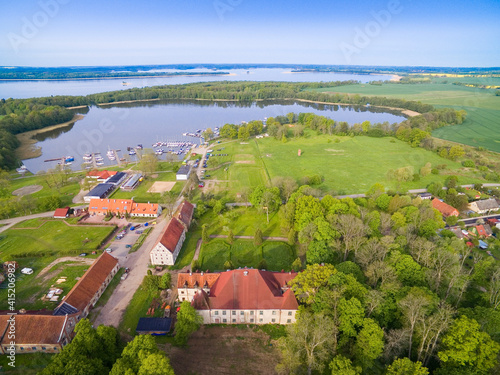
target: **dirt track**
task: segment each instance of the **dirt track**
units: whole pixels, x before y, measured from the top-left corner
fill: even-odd
[[[37,279],[41,277],[45,274],[55,265],[65,262],[75,262],[87,264],[92,264],[95,260],[95,259],[79,257],[63,257],[55,260],[48,265],[44,268],[40,272],[37,276]]]

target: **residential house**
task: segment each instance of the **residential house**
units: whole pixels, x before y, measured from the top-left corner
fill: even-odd
[[[191,222],[194,211],[194,205],[187,201],[183,201],[170,221],[160,236],[156,244],[150,252],[151,265],[172,265],[174,264],[181,249]]]
[[[63,315],[59,316],[31,313],[25,314],[19,313],[16,315],[0,315],[0,354],[6,354],[10,355],[13,351],[17,354],[28,353],[56,353],[61,351],[64,346],[70,342],[73,336],[73,331],[77,321],[77,314]]]
[[[93,307],[105,290],[119,269],[118,260],[105,251],[90,267],[70,291],[63,299],[59,306],[54,311],[54,315],[77,314],[78,320],[87,317],[91,308]]]
[[[451,216],[459,216],[459,212],[458,210],[439,199],[436,198],[432,200],[432,204],[433,208],[437,209],[445,218]]]
[[[431,193],[426,192],[424,193],[419,193],[418,196],[419,197],[424,200],[429,200],[433,198],[431,197],[433,197]]]
[[[485,214],[498,211],[500,207],[498,203],[495,198],[490,198],[490,199],[475,201],[470,203],[469,206],[470,210],[474,211],[476,213],[481,214]]]
[[[191,272],[189,273],[179,273],[177,281],[178,298],[181,302],[186,300],[192,302],[197,292],[202,289],[210,296],[210,290],[219,277],[221,273],[196,273]]]
[[[157,217],[162,213],[161,205],[150,203],[137,203],[130,199],[92,199],[89,203],[89,214],[94,215],[105,215],[110,212],[119,216],[127,214],[137,217]]]
[[[186,295],[194,295],[191,304],[203,318],[204,324],[289,324],[295,322],[295,317],[298,307],[298,303],[293,291],[289,287],[289,283],[297,274],[292,272],[275,272],[247,268],[218,273],[216,278],[210,274],[205,274],[190,287],[184,285],[178,285],[180,291],[188,289]],[[181,283],[189,283],[189,277],[179,273],[179,279]]]

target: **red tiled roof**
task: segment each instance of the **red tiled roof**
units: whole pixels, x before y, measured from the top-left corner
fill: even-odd
[[[254,269],[240,269],[221,273],[220,276],[210,290],[209,303],[211,309],[281,309],[283,305],[288,309],[294,310],[298,308],[298,304],[293,293],[290,289],[283,295],[281,288],[295,277],[297,273],[279,273]]]
[[[66,316],[42,315],[19,314],[15,316],[15,340],[16,344],[58,344],[62,329],[63,329],[66,318]],[[10,316],[6,315],[0,315],[0,326],[2,329],[2,334],[6,326],[7,322]],[[1,343],[3,344],[7,344],[11,341],[6,334]]]
[[[185,200],[184,200],[180,206],[175,216],[187,227],[185,228],[189,228],[193,214],[194,210],[194,205],[193,205],[189,202]]]
[[[118,173],[116,172],[118,171],[111,171],[103,170],[101,171],[97,170],[92,170],[94,171],[89,171],[87,174],[87,176],[92,177],[96,177],[99,179],[107,179],[112,176]]]
[[[67,213],[68,215],[69,207],[65,207],[67,208],[60,208],[56,209],[54,214],[53,217],[57,218],[62,217],[66,217]]]
[[[487,233],[483,225],[477,225],[476,228],[479,236],[487,236]]]
[[[210,289],[219,277],[220,273],[204,273],[203,275],[200,273],[191,273],[193,274],[185,273],[179,273],[178,276],[177,287],[179,288],[188,287],[186,288],[204,287],[206,283]]]
[[[91,199],[89,203],[89,213],[98,212],[106,212],[110,211],[114,213],[117,212],[123,214],[127,212],[133,214],[157,214],[159,208],[158,204],[146,203],[136,203],[130,199]]]
[[[458,216],[459,214],[458,210],[442,201],[438,199],[434,199],[433,198],[432,203],[433,208],[437,209],[443,216],[447,217],[453,215]]]
[[[185,229],[181,222],[176,218],[172,218],[160,237],[160,238],[157,244],[160,243],[168,249],[169,251],[174,252],[175,249]]]
[[[84,310],[91,300],[101,287],[113,269],[118,264],[118,260],[106,252],[104,252],[90,267],[62,301],[67,303],[80,311]]]

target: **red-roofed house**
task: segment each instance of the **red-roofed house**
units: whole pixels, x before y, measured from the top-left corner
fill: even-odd
[[[289,283],[297,274],[292,272],[282,273],[252,269],[239,269],[215,274],[204,274],[196,277],[190,274],[179,274],[178,291],[189,290],[189,295],[195,294],[191,303],[203,318],[204,324],[216,324],[220,323],[233,324],[289,324],[295,322],[295,315],[298,308],[298,303],[293,292],[289,287]],[[195,280],[195,284],[188,285],[191,279]],[[219,275],[210,279],[211,275]],[[212,286],[208,286],[210,282],[214,282]]]
[[[436,198],[432,200],[432,204],[433,208],[437,209],[445,218],[449,216],[459,216],[459,211],[453,207],[444,202]]]
[[[90,267],[81,278],[64,298],[60,304],[54,311],[54,315],[62,315],[78,313],[78,320],[86,317],[91,309],[95,304],[103,293],[117,272],[119,268],[118,260],[105,251]]]
[[[110,212],[114,214],[121,215],[129,214],[136,217],[157,217],[162,213],[161,205],[150,203],[137,203],[130,199],[91,199],[89,203],[89,214],[94,215],[105,215]]]
[[[150,252],[151,265],[174,265],[177,257],[181,249],[186,236],[186,229],[182,223],[178,219],[174,217],[170,221],[160,236],[160,237],[156,244]]]
[[[107,181],[110,177],[116,175],[118,171],[96,170],[92,170],[87,173],[87,177],[95,179],[99,182],[103,182]]]
[[[194,206],[187,201],[183,201],[163,232],[160,236],[156,244],[150,252],[151,265],[174,265],[177,257],[181,249],[191,222],[194,210]]]
[[[181,301],[187,300],[192,301],[194,297],[200,288],[204,290],[208,295],[210,292],[210,290],[219,277],[220,273],[194,273],[182,273],[178,274],[177,289],[178,287],[178,299]]]

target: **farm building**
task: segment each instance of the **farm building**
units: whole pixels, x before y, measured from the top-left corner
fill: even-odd
[[[81,278],[64,298],[54,311],[54,315],[77,314],[77,320],[85,318],[89,313],[90,309],[94,306],[113,278],[118,271],[119,267],[118,260],[105,251],[90,267]]]
[[[141,180],[142,176],[142,174],[132,174],[120,187],[120,189],[127,191],[130,191],[135,189],[138,185]]]
[[[150,253],[151,265],[174,265],[179,252],[185,239],[186,233],[190,226],[194,210],[194,206],[189,201],[183,201],[170,221],[165,229],[160,236],[158,241],[151,251]]]
[[[94,215],[105,215],[110,212],[117,215],[122,215],[129,214],[135,217],[157,217],[162,213],[161,205],[150,203],[137,203],[130,199],[92,199],[89,203],[89,214]]]
[[[419,193],[418,196],[419,197],[424,200],[429,200],[433,198],[431,197],[433,197],[431,193],[425,192],[427,193]]]
[[[184,166],[181,166],[176,174],[176,180],[187,180],[190,174],[191,170],[190,166],[186,165],[182,165]]]
[[[26,314],[18,313],[15,317],[14,324],[9,321],[11,315],[0,315],[0,354],[10,354],[13,350],[16,354],[31,353],[56,353],[61,351],[64,346],[70,342],[73,336],[73,331],[77,321],[76,314],[60,316],[36,314]],[[10,339],[8,333],[11,329],[15,329],[15,340]],[[16,343],[11,344],[12,340]]]
[[[191,303],[202,317],[205,324],[290,324],[295,322],[295,317],[298,307],[298,303],[294,294],[287,284],[295,277],[297,273],[287,272],[275,272],[246,268],[213,274],[209,273],[202,274],[193,284],[188,282],[190,274],[179,274],[178,283],[178,291],[185,291],[186,295],[193,295]]]
[[[100,183],[85,195],[84,198],[85,203],[89,203],[92,199],[101,199],[105,198],[113,191],[115,187],[113,184],[101,183]]]
[[[449,216],[459,216],[459,211],[453,207],[444,202],[436,198],[432,200],[432,204],[433,208],[437,209],[445,218]]]
[[[172,324],[172,318],[146,318],[142,317],[144,318],[140,318],[136,329],[136,333],[139,334],[163,335],[169,332],[171,328]]]
[[[63,219],[68,217],[69,216],[69,212],[70,208],[68,207],[64,208],[60,208],[56,209],[54,214],[53,217],[56,218],[61,218]]]
[[[485,214],[490,212],[494,212],[499,211],[500,207],[498,203],[495,198],[490,198],[490,199],[475,201],[470,203],[469,206],[470,210],[474,211],[476,213],[481,214]]]

